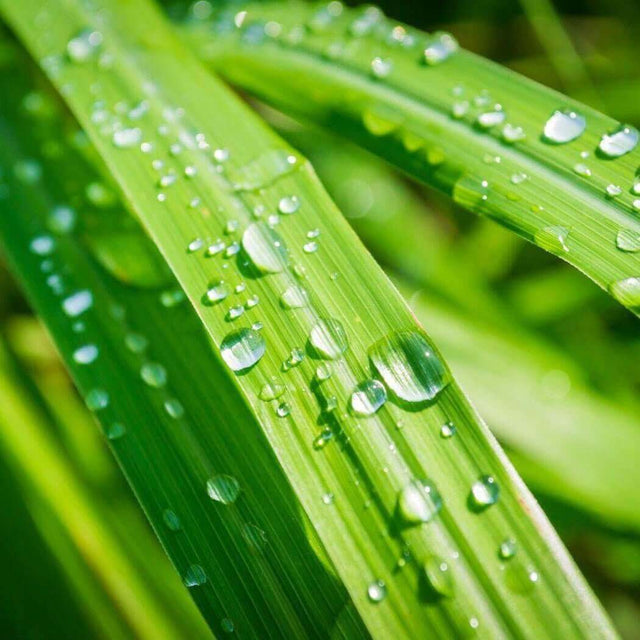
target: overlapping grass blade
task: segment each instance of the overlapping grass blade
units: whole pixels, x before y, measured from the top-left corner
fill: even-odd
[[[421,180],[445,191],[464,207],[491,218],[577,267],[636,314],[640,308],[640,197],[640,185],[635,174],[640,160],[637,131],[585,106],[488,61],[460,49],[449,34],[428,35],[386,19],[375,7],[352,11],[335,4],[315,6],[288,4],[246,5],[235,15],[225,11],[210,20],[195,20],[186,26],[183,35],[200,57],[229,79],[284,111],[322,125],[351,138]]]
[[[615,635],[605,616],[534,501],[428,342],[401,298],[351,232],[305,162],[263,126],[181,48],[156,12],[145,2],[50,3],[43,11],[36,0],[0,3],[2,11],[65,98],[180,283],[213,341],[212,349],[198,339],[197,322],[188,307],[154,308],[138,289],[119,286],[115,320],[106,317],[118,283],[106,279],[71,237],[56,239],[55,257],[64,256],[74,289],[92,291],[94,304],[81,310],[87,333],[99,344],[100,360],[88,367],[75,361],[74,302],[59,307],[39,273],[41,243],[29,246],[42,232],[43,219],[19,215],[1,228],[6,250],[57,340],[91,405],[105,425],[126,424],[127,434],[113,442],[119,459],[203,612],[217,630],[233,626],[242,637],[295,637],[370,634],[379,638],[462,635],[479,628],[488,636],[558,634],[568,637]],[[399,396],[373,412],[367,403],[353,405],[369,416],[359,417],[347,409],[354,388],[372,377],[367,352],[376,342],[378,367],[400,358],[385,378]],[[122,345],[130,326],[143,327],[150,342],[148,355],[124,355]],[[207,294],[223,277],[237,296],[228,308]],[[304,286],[310,301],[297,309],[279,298],[287,288]],[[180,510],[181,532],[157,526],[166,508]],[[176,398],[183,409],[178,424],[158,417],[164,404]],[[405,338],[423,345],[422,355],[397,351]],[[499,549],[506,537],[516,539],[520,549],[514,557]],[[261,220],[279,210],[282,216],[277,233]],[[235,349],[238,328],[245,329],[243,348]],[[426,381],[414,373],[431,362]],[[142,382],[121,372],[141,369]],[[428,392],[431,401],[417,405],[412,401]],[[444,504],[440,510],[434,486],[438,486]],[[26,187],[12,184],[22,198]]]

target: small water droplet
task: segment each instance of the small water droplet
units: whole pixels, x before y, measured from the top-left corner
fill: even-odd
[[[266,350],[266,345],[264,339],[261,334],[252,329],[243,328],[227,335],[222,342],[221,347],[221,354],[225,362],[235,372],[243,371],[255,365],[263,356]]]
[[[283,403],[280,403],[276,410],[276,412],[277,416],[282,418],[288,416],[290,413],[290,406],[285,402],[281,402]]]
[[[386,584],[381,580],[376,580],[370,583],[367,589],[367,594],[369,599],[372,603],[376,604],[384,600],[387,594]]]
[[[502,109],[501,105],[495,105],[493,109],[479,114],[476,119],[476,124],[483,129],[488,129],[503,123],[506,117],[506,113]]]
[[[243,315],[245,311],[245,307],[242,305],[234,305],[228,309],[227,313],[225,317],[227,321],[231,321],[235,320]]]
[[[616,130],[611,133],[604,134],[598,146],[599,151],[605,156],[609,158],[615,158],[620,157],[633,150],[637,145],[639,137],[638,130],[629,125],[620,125]]]
[[[443,32],[436,32],[430,39],[425,48],[423,53],[426,64],[431,66],[439,64],[443,62],[453,55],[459,48],[458,42],[451,34]]]
[[[327,363],[321,363],[316,369],[316,378],[320,383],[330,378],[332,374],[331,366]]]
[[[110,440],[116,440],[123,437],[126,433],[126,429],[124,425],[119,422],[115,422],[105,427],[105,433],[106,437]]]
[[[511,538],[507,538],[501,542],[499,547],[498,554],[501,559],[506,560],[511,559],[517,552],[517,544],[515,540]]]
[[[504,141],[511,144],[522,140],[526,138],[526,134],[522,126],[517,126],[507,123],[502,130],[502,137]]]
[[[30,243],[30,248],[31,252],[39,256],[45,256],[49,255],[54,251],[55,247],[55,240],[50,236],[45,235],[43,236],[38,236],[32,239]]]
[[[163,365],[153,362],[146,362],[141,366],[140,373],[141,378],[149,387],[160,388],[166,385],[167,381],[167,372]]]
[[[592,174],[591,170],[586,164],[582,163],[576,163],[573,168],[574,172],[579,175],[585,177],[590,177]]]
[[[430,587],[438,596],[447,597],[453,597],[454,593],[454,583],[452,573],[448,563],[440,557],[432,556],[426,560],[423,567],[426,579]]]
[[[106,390],[99,388],[94,388],[87,393],[85,400],[86,405],[90,411],[98,411],[107,407],[109,403],[109,396]]]
[[[207,482],[207,493],[211,499],[222,504],[227,505],[234,503],[237,499],[241,490],[237,479],[232,476],[221,474],[212,477]]]
[[[289,215],[295,213],[300,207],[300,201],[298,197],[294,195],[286,196],[281,198],[278,204],[278,211],[282,214]]]
[[[206,583],[207,579],[206,574],[204,570],[200,565],[195,564],[188,567],[183,580],[184,584],[189,588],[202,585]]]
[[[269,401],[274,400],[282,396],[286,389],[285,385],[276,377],[274,376],[261,387],[259,394],[259,398],[264,401]]]
[[[562,144],[570,142],[578,138],[586,130],[586,119],[580,114],[570,109],[554,111],[545,124],[543,132],[543,138],[546,142],[556,144]]]
[[[369,351],[369,357],[388,388],[400,399],[410,403],[432,401],[450,382],[450,375],[431,345],[420,332],[406,332],[396,332],[374,344]]]
[[[318,251],[319,246],[317,242],[313,241],[311,242],[305,243],[303,246],[303,251],[308,254],[314,253]]]
[[[52,209],[47,218],[47,226],[51,231],[60,235],[68,234],[74,229],[76,222],[76,214],[74,210],[67,206],[57,206]]]
[[[206,298],[209,303],[214,304],[223,300],[228,297],[230,291],[228,285],[224,281],[220,281],[213,285],[207,290],[206,294]]]
[[[431,481],[425,479],[420,481],[416,480],[407,485],[399,492],[397,503],[398,514],[402,521],[411,525],[430,522],[439,512],[442,507],[442,499],[436,487]]]
[[[484,509],[494,504],[498,501],[500,492],[499,486],[493,477],[489,475],[484,475],[472,485],[470,497],[473,507],[478,510]]]
[[[337,320],[332,318],[320,319],[311,329],[309,339],[317,354],[324,359],[336,359],[341,357],[344,352],[348,349],[348,342],[345,330],[341,323]]]
[[[616,197],[622,193],[622,189],[620,186],[612,184],[608,184],[605,190],[606,194],[606,195],[612,198]]]
[[[233,633],[235,629],[235,626],[233,622],[230,618],[223,618],[220,623],[221,628],[223,632],[228,633]]]
[[[227,161],[230,157],[230,153],[228,149],[222,148],[218,148],[213,151],[213,156],[216,162],[223,163]]]
[[[183,406],[181,402],[175,398],[168,398],[164,403],[164,408],[166,412],[171,418],[178,419],[183,416],[185,411]]]
[[[72,62],[79,63],[87,62],[96,56],[102,43],[102,36],[100,32],[88,29],[84,29],[67,43],[66,51],[69,58]]]
[[[521,184],[527,180],[528,179],[528,175],[526,173],[522,172],[517,172],[513,174],[512,173],[510,180],[512,184],[517,185]]]
[[[168,529],[172,531],[177,531],[181,529],[181,523],[179,518],[173,510],[169,509],[165,509],[163,512],[163,520]]]
[[[93,294],[88,290],[83,290],[76,292],[63,300],[62,305],[63,310],[68,317],[77,317],[89,309],[93,304]]]
[[[330,428],[326,428],[313,440],[313,446],[315,450],[321,450],[331,441],[333,437],[333,433]]]
[[[452,422],[448,422],[441,426],[440,432],[440,436],[445,439],[453,437],[456,433],[456,427]]]
[[[379,78],[384,78],[388,76],[391,72],[393,68],[393,64],[391,60],[387,58],[374,57],[371,62],[371,72],[374,77]]]
[[[534,240],[537,245],[543,249],[555,254],[561,254],[569,251],[567,240],[570,232],[567,228],[554,225],[545,227],[537,231],[534,236]]]
[[[136,353],[141,353],[147,349],[148,345],[148,341],[146,337],[140,334],[134,333],[128,333],[125,337],[125,345],[131,352]]]
[[[298,348],[291,349],[291,351],[289,356],[285,362],[284,370],[287,370],[294,367],[298,366],[304,359],[305,355],[302,349]]]
[[[382,383],[375,379],[371,379],[359,384],[353,392],[350,399],[350,405],[354,414],[361,416],[369,416],[374,414],[383,406],[387,399],[386,389]]]
[[[287,288],[282,294],[280,298],[280,304],[285,309],[295,309],[307,307],[309,302],[306,290],[301,287],[294,285]]]
[[[113,144],[118,148],[130,148],[138,145],[142,137],[142,131],[138,128],[125,128],[114,131],[112,138]]]
[[[78,364],[85,365],[93,363],[97,358],[99,354],[99,351],[97,346],[93,344],[88,344],[80,347],[74,351],[73,356],[73,360]]]

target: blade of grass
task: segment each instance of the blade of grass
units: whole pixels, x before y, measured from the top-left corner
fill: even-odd
[[[235,17],[226,11],[210,20],[195,20],[183,28],[184,37],[200,57],[233,82],[288,113],[322,125],[352,139],[396,165],[413,176],[448,193],[465,208],[491,218],[578,268],[636,314],[640,311],[640,254],[623,240],[628,236],[634,246],[640,231],[640,223],[636,211],[640,204],[634,181],[640,155],[633,127],[615,140],[627,139],[629,152],[614,159],[599,149],[602,139],[618,130],[619,123],[592,109],[466,51],[457,51],[457,44],[449,35],[430,36],[383,18],[381,12],[370,8],[355,12],[336,5],[285,4],[247,5]],[[543,133],[547,121],[555,112],[567,109],[586,119],[586,129],[567,144],[556,144]]]
[[[390,401],[365,421],[346,410],[353,388],[371,376],[366,353],[379,340],[399,340],[394,331],[420,331],[415,319],[344,222],[307,165],[265,128],[183,50],[149,4],[100,2],[90,10],[76,2],[59,2],[55,11],[38,13],[39,3],[29,0],[20,5],[2,1],[1,9],[65,97],[177,277],[218,350],[234,332],[223,308],[202,305],[201,298],[227,263],[228,279],[244,278],[261,303],[248,322],[260,319],[267,349],[238,353],[239,364],[223,349],[222,356],[233,370],[263,355],[258,366],[242,375],[230,375],[218,354],[208,375],[232,385],[230,413],[251,412],[266,436],[295,493],[371,635],[381,637],[465,634],[479,626],[490,636],[539,634],[543,625],[569,637],[590,633],[607,637],[615,634],[539,509],[455,383],[436,375],[435,401],[420,411],[409,411]],[[446,508],[428,526],[406,527],[403,499],[426,470],[441,489]],[[263,272],[257,275],[241,251],[239,265],[186,253],[195,238],[214,238],[226,228],[233,235],[235,219],[244,233],[244,250]],[[97,110],[112,109],[115,100],[149,106],[143,118],[130,128],[116,111],[110,127],[90,112],[97,97],[105,101]],[[302,209],[279,226],[277,245],[266,227],[252,226],[256,212],[290,208],[292,194],[298,197]],[[279,293],[303,280],[311,302],[298,312],[282,311]],[[286,393],[274,408],[258,398],[285,360]],[[95,60],[77,60],[74,37],[86,28],[103,54]],[[510,533],[520,541],[521,551],[506,571],[496,556],[501,539]],[[312,382],[321,355],[333,357],[330,380]],[[465,436],[450,443],[440,437],[440,426],[451,419]],[[298,619],[291,608],[291,635],[316,633],[319,629]],[[177,177],[159,182],[149,160],[161,160]],[[331,426],[336,441],[320,447],[317,419]],[[338,318],[348,337],[348,346],[336,325],[322,329],[320,318]],[[115,412],[127,390],[118,387],[109,408]],[[456,587],[438,581],[451,564]],[[308,242],[307,231],[321,227],[320,245]],[[183,145],[175,161],[166,150],[173,144]],[[210,535],[210,528],[185,527],[192,534]],[[262,229],[261,251],[254,245],[256,228]],[[200,198],[203,209],[188,211],[194,197]],[[86,89],[91,78],[98,94],[90,98]],[[494,488],[501,486],[499,503],[492,507]],[[225,587],[217,576],[211,580],[219,594]],[[213,597],[209,580],[198,592]],[[276,249],[290,246],[290,262]],[[426,605],[437,594],[454,596]],[[299,353],[309,339],[314,349]],[[282,605],[278,593],[266,596]],[[412,357],[410,367],[426,364]],[[314,586],[313,601],[323,591]],[[428,346],[429,360],[438,353]],[[210,155],[204,143],[219,151]],[[227,400],[218,390],[216,401]]]

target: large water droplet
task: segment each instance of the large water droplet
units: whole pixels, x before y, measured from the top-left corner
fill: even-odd
[[[444,62],[458,50],[459,46],[457,41],[451,34],[443,32],[437,32],[431,37],[424,50],[424,59],[427,65],[435,65]]]
[[[416,480],[405,486],[400,492],[398,496],[397,507],[399,517],[406,523],[411,524],[417,524],[429,522],[438,514],[442,507],[442,499],[437,489],[433,483],[426,479],[421,481]]]
[[[278,209],[280,213],[287,215],[293,214],[299,209],[300,205],[300,201],[298,197],[294,195],[286,196],[281,198],[278,204]]]
[[[476,124],[481,128],[488,129],[503,123],[506,117],[505,113],[500,105],[495,105],[494,109],[489,111],[483,112],[478,115],[476,119]]]
[[[386,597],[387,591],[385,583],[381,580],[375,580],[368,585],[367,589],[367,593],[369,600],[373,603],[378,603],[382,601]]]
[[[487,508],[497,502],[499,498],[500,490],[499,486],[493,477],[489,475],[484,475],[472,485],[471,489],[470,498],[472,505],[475,509],[480,510]]]
[[[543,134],[544,140],[549,143],[560,144],[567,143],[576,139],[585,131],[586,125],[586,119],[581,114],[569,109],[554,111],[545,124]]]
[[[377,412],[383,405],[386,401],[387,397],[386,390],[383,384],[377,380],[371,379],[359,384],[353,392],[350,399],[350,405],[352,410],[356,415],[363,416],[370,416]]]
[[[609,291],[616,300],[625,306],[632,309],[640,309],[640,277],[636,276],[637,277],[631,277],[617,281],[609,285]]]
[[[640,233],[637,231],[629,229],[622,229],[618,231],[616,239],[616,247],[622,251],[632,253],[640,251]]]
[[[277,273],[283,271],[288,264],[288,254],[284,242],[277,232],[267,225],[263,223],[252,223],[245,231],[242,238],[242,246],[256,267],[261,271],[267,273]]]
[[[452,597],[454,594],[454,583],[452,573],[448,563],[441,558],[436,556],[431,556],[424,564],[424,573],[429,586],[434,591],[436,595],[444,597]]]
[[[232,476],[220,474],[210,478],[207,482],[207,492],[210,498],[215,501],[227,505],[234,503],[238,498],[240,491],[240,486],[237,480]]]
[[[613,133],[604,134],[599,144],[598,150],[607,157],[612,158],[617,158],[633,150],[637,145],[639,137],[638,130],[629,125],[620,125]]]
[[[405,332],[396,332],[374,344],[369,351],[369,357],[388,388],[400,399],[410,403],[432,401],[450,382],[449,373],[425,336],[417,332],[407,331]]]
[[[221,354],[225,362],[232,370],[237,372],[245,370],[256,364],[263,356],[266,350],[266,345],[263,336],[253,329],[243,328],[227,335],[222,342],[221,347]]]
[[[341,323],[337,320],[332,318],[318,320],[311,330],[309,339],[317,354],[321,357],[327,359],[338,359],[348,348],[348,342],[345,330]]]

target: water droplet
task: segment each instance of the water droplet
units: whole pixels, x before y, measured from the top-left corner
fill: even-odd
[[[303,246],[303,251],[308,254],[317,252],[317,251],[319,247],[318,243],[314,241],[306,243]]]
[[[134,353],[142,353],[148,346],[148,341],[146,337],[140,334],[132,333],[128,333],[125,337],[125,344],[128,349]]]
[[[520,126],[516,126],[509,123],[506,123],[502,130],[502,137],[505,142],[510,143],[514,143],[523,140],[526,136],[524,129]]]
[[[243,538],[253,552],[262,552],[265,548],[268,542],[266,532],[254,524],[248,523],[243,526],[242,533]]]
[[[228,618],[223,618],[220,623],[222,631],[226,633],[233,633],[235,629],[235,626],[232,620]]]
[[[142,137],[142,131],[138,128],[125,128],[114,131],[112,138],[113,144],[118,148],[130,148],[138,145]]]
[[[285,370],[298,366],[304,359],[305,355],[301,348],[295,348],[291,350],[291,351],[289,356],[285,362],[284,367]]]
[[[264,401],[269,401],[274,400],[282,396],[286,389],[285,385],[275,376],[262,386],[262,387],[259,393],[259,398]]]
[[[316,369],[316,379],[320,382],[324,381],[330,378],[332,374],[332,371],[330,365],[326,363],[321,363]]]
[[[200,565],[195,564],[188,567],[183,580],[185,585],[190,588],[196,586],[200,586],[206,583],[207,579],[206,574],[204,570]]]
[[[25,159],[16,162],[13,167],[14,174],[18,180],[25,184],[33,184],[42,178],[42,167],[38,162],[32,159]]]
[[[523,595],[531,592],[539,581],[539,574],[534,568],[518,560],[514,560],[506,566],[505,573],[505,581],[508,587],[512,592]]]
[[[57,206],[52,209],[47,218],[47,227],[53,232],[62,235],[69,233],[74,229],[76,222],[76,214],[74,210],[66,206]]]
[[[46,256],[51,254],[55,248],[55,240],[50,236],[38,236],[33,238],[30,244],[30,248],[31,252],[39,256]]]
[[[431,556],[424,564],[424,573],[427,581],[430,587],[438,596],[447,597],[452,597],[454,594],[454,583],[451,570],[447,562],[436,556]]]
[[[364,109],[362,116],[362,121],[365,128],[374,136],[384,136],[389,134],[398,129],[401,123],[401,119],[397,114],[387,113],[383,113],[378,109]]]
[[[124,436],[126,432],[125,426],[122,423],[116,422],[109,425],[105,428],[105,433],[106,437],[110,440],[115,440],[120,438]]]
[[[164,403],[164,408],[166,412],[171,418],[178,419],[183,416],[185,411],[183,406],[181,402],[175,398],[168,398]]]
[[[242,305],[234,305],[228,309],[227,313],[225,317],[227,321],[231,321],[235,320],[243,315],[245,311],[245,307]]]
[[[496,503],[499,499],[500,489],[497,483],[493,477],[489,475],[484,475],[472,485],[470,497],[473,507],[478,510],[484,509]]]
[[[213,156],[216,162],[223,163],[227,161],[230,157],[230,153],[228,149],[222,148],[213,150]]]
[[[387,399],[386,389],[382,383],[377,380],[371,379],[359,384],[353,392],[350,399],[350,405],[352,410],[356,415],[363,416],[369,416],[374,414],[383,406]]]
[[[96,56],[102,42],[102,35],[96,31],[85,29],[69,41],[66,48],[69,59],[76,63],[83,63],[88,61]]]
[[[87,344],[76,349],[73,354],[73,360],[78,364],[84,365],[93,363],[97,358],[99,354],[99,351],[97,346],[93,344]]]
[[[82,314],[92,306],[93,302],[93,294],[88,290],[82,290],[77,292],[76,292],[63,300],[62,305],[63,310],[68,317],[76,317]]]
[[[311,329],[309,339],[317,354],[324,359],[336,359],[341,357],[344,352],[348,349],[348,342],[345,330],[341,323],[337,320],[332,318],[326,318],[318,321]]]
[[[640,308],[640,277],[630,277],[612,283],[609,287],[610,294],[619,302],[625,306],[633,309]]]
[[[333,433],[330,428],[326,428],[313,440],[313,446],[315,450],[321,450],[330,442],[333,437]]]
[[[622,189],[620,186],[612,184],[608,184],[605,190],[606,194],[606,195],[613,198],[616,197],[622,193]]]
[[[309,302],[306,290],[298,286],[292,285],[287,288],[280,297],[280,304],[285,309],[294,309],[307,307]]]
[[[181,529],[181,523],[179,518],[175,512],[169,509],[165,509],[163,512],[163,520],[168,529],[172,531],[177,531]]]
[[[455,101],[451,108],[451,113],[452,117],[456,119],[460,119],[464,117],[468,113],[470,106],[469,100],[463,100],[461,101]]]
[[[220,281],[209,288],[206,293],[206,298],[209,303],[214,304],[223,300],[228,297],[230,291],[228,285],[224,281]]]
[[[586,164],[582,163],[578,163],[574,165],[573,169],[575,173],[584,177],[590,177],[592,174],[591,170]]]
[[[429,342],[420,332],[396,332],[374,344],[369,351],[369,357],[388,388],[400,399],[411,403],[429,401],[433,400],[450,382],[449,373]]]
[[[278,273],[284,270],[288,264],[288,254],[284,242],[277,232],[264,223],[252,223],[245,231],[242,238],[242,244],[244,249],[255,266],[261,271],[267,273]]]
[[[637,146],[639,135],[638,130],[629,125],[620,125],[613,133],[604,134],[599,144],[598,148],[601,153],[607,157],[612,158],[620,157],[631,151]]]
[[[391,60],[386,58],[384,59],[380,57],[374,57],[371,62],[371,72],[374,77],[381,78],[385,78],[392,72],[393,64]]]
[[[545,124],[543,132],[543,138],[547,143],[562,144],[570,142],[578,138],[586,130],[586,119],[580,114],[570,109],[554,111]]]
[[[559,254],[570,251],[567,245],[567,239],[569,235],[569,230],[563,226],[553,226],[545,227],[537,231],[534,236],[534,240],[537,245],[543,249],[555,254]]]
[[[101,208],[108,208],[115,205],[117,202],[117,198],[113,191],[102,183],[98,182],[90,182],[85,189],[85,192],[88,200],[95,206]]]
[[[453,437],[456,433],[456,427],[452,422],[448,422],[441,426],[440,432],[440,436],[445,439]]]
[[[281,402],[283,403],[280,403],[276,410],[276,415],[281,418],[288,416],[290,413],[290,406],[285,402]]]
[[[225,253],[225,257],[229,258],[239,253],[240,249],[240,244],[236,241],[234,241],[226,248]]]
[[[523,172],[518,172],[513,174],[512,175],[510,179],[510,180],[512,184],[517,185],[521,184],[527,180],[528,178],[527,174]]]
[[[405,523],[412,524],[417,524],[430,522],[439,512],[442,507],[442,499],[437,489],[433,483],[426,479],[420,481],[416,480],[407,485],[399,492],[397,503],[398,515]]]
[[[207,493],[211,499],[222,504],[227,505],[234,503],[237,499],[241,491],[240,486],[236,478],[228,475],[221,474],[212,477],[207,482]]]
[[[153,362],[147,362],[142,365],[140,371],[140,375],[143,381],[150,387],[159,388],[165,386],[167,381],[167,373],[165,368],[161,364]]]
[[[451,34],[443,32],[436,32],[430,39],[424,50],[424,59],[427,65],[431,66],[442,63],[454,54],[458,50],[459,46],[457,41]]]
[[[511,559],[517,552],[517,544],[515,540],[511,538],[507,538],[501,543],[499,547],[498,554],[501,559],[506,560]]]
[[[176,288],[176,289],[167,290],[162,292],[160,296],[160,302],[163,307],[167,308],[171,308],[176,306],[185,300],[186,298],[184,291],[181,289]]]
[[[376,604],[380,602],[385,599],[387,592],[385,583],[381,580],[375,580],[368,585],[367,592],[368,597],[371,602]]]
[[[493,109],[479,114],[476,119],[476,124],[483,129],[488,129],[503,123],[506,118],[506,114],[500,105],[495,105]]]
[[[107,407],[109,403],[109,395],[104,389],[98,388],[94,388],[87,393],[85,400],[86,405],[90,411],[98,411]]]
[[[616,239],[616,245],[619,250],[631,253],[640,251],[640,232],[629,229],[622,229],[618,231]]]
[[[267,152],[242,167],[236,168],[229,166],[227,170],[227,174],[236,191],[252,191],[269,186],[281,178],[295,170],[298,164],[298,160],[296,156],[283,149],[275,149]]]
[[[266,345],[264,339],[261,334],[252,329],[243,328],[227,335],[222,342],[221,347],[221,354],[225,362],[235,372],[243,371],[255,365],[263,356],[266,350]]]
[[[294,195],[286,196],[281,198],[278,204],[278,211],[283,214],[288,215],[295,213],[300,207],[300,201],[298,197]]]

